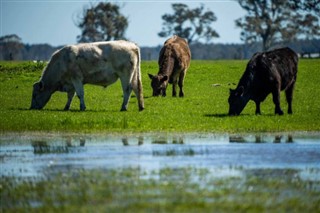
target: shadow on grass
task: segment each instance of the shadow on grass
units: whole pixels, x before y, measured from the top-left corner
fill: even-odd
[[[221,113],[217,113],[215,114],[204,114],[205,117],[217,117],[221,118],[226,117],[232,117],[227,114],[228,113],[223,113],[219,114]]]
[[[278,116],[280,115],[276,115],[271,113],[262,114],[258,115],[254,114],[246,114],[234,115],[230,115],[227,113],[217,113],[213,114],[204,114],[205,117],[212,117],[221,118],[228,117],[232,118],[243,117],[253,116],[260,117],[271,117]]]
[[[10,108],[10,110],[27,111],[42,112],[40,111],[47,112],[67,112],[65,113],[71,112],[75,113],[77,112],[81,113],[81,112],[85,113],[86,112],[120,112],[120,108],[119,110],[110,110],[104,109],[106,110],[96,109],[87,109],[84,111],[82,111],[78,109],[74,109],[66,110],[57,108],[51,109],[44,109],[36,110],[38,109],[21,108]]]

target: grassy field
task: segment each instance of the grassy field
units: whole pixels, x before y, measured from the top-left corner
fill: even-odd
[[[265,169],[256,169],[243,170],[243,176],[233,177],[213,178],[207,169],[186,168],[176,169],[165,168],[151,174],[147,174],[138,168],[129,168],[131,169],[77,171],[60,174],[47,180],[34,182],[30,180],[21,181],[10,177],[1,179],[1,184],[6,187],[1,188],[1,202],[4,212],[318,212],[320,207],[319,188],[320,184],[319,180],[303,180],[297,175],[298,171],[290,169],[279,169],[275,170]]]
[[[44,109],[39,111],[29,110],[33,83],[39,80],[44,64],[29,62],[0,62],[0,134],[15,133],[22,135],[32,132],[45,134],[50,133],[82,134],[99,133],[107,134],[154,133],[241,133],[308,131],[320,131],[320,74],[320,59],[315,60],[301,60],[299,64],[298,78],[293,101],[293,115],[274,116],[274,105],[270,95],[261,106],[262,115],[255,115],[255,104],[250,102],[240,116],[232,117],[227,116],[229,89],[235,87],[245,68],[247,61],[193,61],[186,77],[184,98],[163,97],[153,98],[148,73],[156,74],[158,69],[156,61],[142,62],[143,83],[146,109],[139,113],[136,98],[132,96],[128,112],[120,112],[122,93],[120,81],[106,89],[89,85],[85,85],[85,98],[87,109],[84,113],[79,111],[79,100],[75,98],[70,111],[63,111],[67,98],[65,93],[55,93]],[[165,168],[148,172],[140,168],[96,169],[73,169],[40,179],[5,176],[1,173],[0,186],[0,211],[7,212],[305,212],[318,212],[320,208],[320,199],[319,195],[320,183],[319,178],[303,179],[302,171],[288,168],[268,169],[233,168],[231,164],[229,169],[240,171],[240,176],[213,176],[220,172],[202,168]],[[319,168],[306,167],[306,171],[313,177],[319,177]],[[281,97],[283,111],[288,111],[284,93]],[[166,153],[174,162],[175,149]],[[1,163],[7,163],[5,150],[0,158]],[[170,86],[166,94],[171,94],[172,90]],[[54,158],[60,158],[59,154],[55,153]],[[190,157],[195,153],[189,152]]]
[[[302,59],[299,63],[298,77],[293,102],[293,115],[286,114],[287,106],[284,93],[281,94],[281,107],[286,112],[284,116],[274,116],[274,106],[271,95],[261,105],[262,115],[256,116],[254,102],[250,102],[239,117],[227,117],[229,89],[235,87],[245,68],[247,61],[242,60],[214,61],[192,61],[185,80],[185,98],[171,98],[172,89],[170,85],[167,91],[168,97],[151,97],[152,93],[148,73],[156,74],[158,70],[157,63],[153,61],[149,62],[142,62],[142,70],[145,101],[145,111],[139,112],[135,96],[131,98],[127,112],[120,112],[122,100],[122,93],[120,81],[106,89],[97,86],[85,85],[85,100],[88,109],[84,112],[79,112],[79,98],[74,98],[70,111],[63,111],[67,97],[66,93],[55,93],[44,109],[40,111],[29,110],[33,83],[39,80],[44,65],[40,63],[26,62],[0,62],[0,132],[48,131],[94,133],[170,132],[199,132],[222,133],[263,132],[302,131],[320,131],[320,100],[319,96],[320,90],[319,84],[320,80],[320,59],[310,60]]]

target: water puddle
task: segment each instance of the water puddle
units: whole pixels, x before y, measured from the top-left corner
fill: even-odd
[[[0,152],[1,172],[1,177],[47,177],[54,174],[65,173],[75,170],[82,170],[99,169],[104,170],[122,168],[139,168],[147,172],[158,171],[164,168],[204,168],[210,170],[214,177],[239,176],[249,172],[270,169],[276,171],[281,170],[292,170],[297,171],[300,178],[307,180],[320,180],[320,134],[307,135],[299,134],[288,134],[220,135],[207,134],[165,135],[147,134],[135,136],[105,135],[62,136],[54,135],[8,135],[0,136],[0,142],[1,148]]]

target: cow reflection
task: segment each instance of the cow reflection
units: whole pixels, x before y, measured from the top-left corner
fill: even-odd
[[[152,143],[153,144],[168,144],[170,143],[170,139],[164,137],[162,138],[158,138],[153,140]],[[182,137],[173,137],[172,140],[172,144],[184,144],[184,141]]]
[[[61,144],[54,142],[50,142],[42,140],[32,141],[31,146],[32,144],[34,154],[57,154],[61,153],[80,152],[79,147],[84,147],[85,145],[85,140],[84,138],[80,138],[80,141],[79,146],[73,145],[72,142],[72,138],[70,137],[68,137],[65,142],[63,145],[63,143]]]
[[[165,137],[161,137],[153,139],[151,141],[152,144],[170,144],[168,143],[177,144],[184,144],[184,142],[183,138],[178,136],[179,137],[173,137],[170,139],[169,139]],[[125,136],[121,138],[121,143],[122,141],[123,146],[129,146],[130,144],[130,140],[135,140],[126,136]],[[138,140],[138,144],[139,146],[144,144],[144,137],[140,136],[136,139]]]
[[[254,138],[253,140],[252,137],[248,136],[249,137],[241,136],[233,136],[235,135],[229,136],[229,142],[232,143],[253,143],[251,142],[258,143],[268,143],[266,142],[280,143],[283,141],[285,141],[287,143],[294,143],[293,136],[289,134],[287,138],[287,139],[288,140],[282,139],[286,137],[283,135],[275,135],[273,140],[272,138],[270,142],[270,140],[271,139],[266,136],[258,135],[253,136],[255,137]]]
[[[274,141],[274,143],[281,143],[283,136],[284,135],[276,135]],[[293,139],[292,135],[289,134],[286,141],[284,142],[289,143],[293,143],[294,142]]]
[[[123,145],[125,146],[129,146],[129,142],[128,137],[123,137],[122,140]],[[138,139],[138,144],[139,146],[143,144],[144,142],[144,138],[141,136],[139,136]]]

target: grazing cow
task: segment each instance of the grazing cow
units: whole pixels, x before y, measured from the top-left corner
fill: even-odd
[[[229,115],[239,115],[247,104],[249,100],[253,100],[256,105],[256,114],[261,114],[260,109],[260,103],[265,100],[268,94],[272,93],[275,106],[275,114],[283,115],[283,112],[280,107],[280,91],[285,90],[287,102],[288,102],[288,113],[292,115],[292,105],[293,91],[297,75],[297,69],[298,57],[296,53],[289,48],[282,48],[280,49],[276,49],[272,51],[260,53],[255,53],[248,63],[245,71],[238,84],[237,88],[234,90],[230,89],[230,95],[228,100],[229,104]]]
[[[148,74],[151,80],[151,86],[153,89],[153,96],[160,96],[158,95],[166,96],[166,89],[169,82],[173,85],[172,96],[176,98],[176,88],[177,82],[180,88],[179,97],[184,97],[183,87],[184,79],[188,68],[189,68],[191,57],[191,53],[188,45],[185,39],[181,38],[177,36],[173,36],[166,41],[160,52],[159,57],[158,63],[159,67],[159,71],[157,75]]]
[[[30,109],[42,109],[49,100],[52,94],[57,91],[67,92],[68,99],[64,109],[68,111],[75,92],[80,100],[80,110],[86,110],[84,98],[84,84],[92,84],[106,87],[114,83],[120,78],[123,91],[123,101],[121,111],[126,111],[131,93],[133,88],[138,100],[139,111],[144,109],[143,91],[140,68],[140,49],[136,44],[126,41],[111,41],[109,42],[100,42],[79,44],[66,46],[54,53],[50,61],[43,72],[39,82],[34,84],[33,89],[32,101]]]

